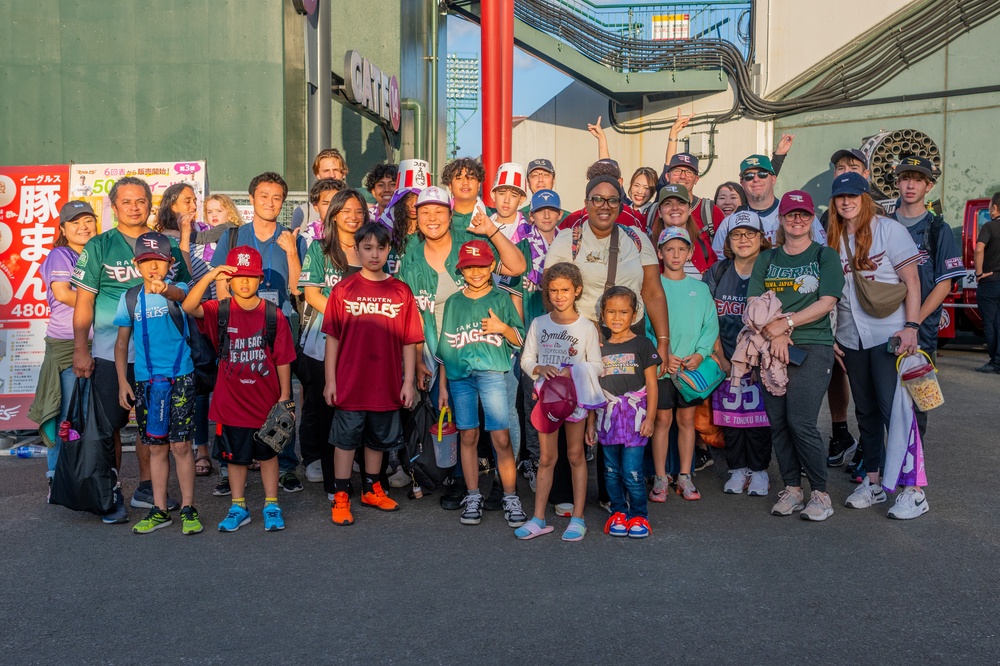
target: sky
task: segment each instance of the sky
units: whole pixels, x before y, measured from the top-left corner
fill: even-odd
[[[530,115],[570,83],[570,78],[539,60],[514,47],[513,116]],[[478,25],[450,15],[447,20],[447,52],[464,56],[479,55],[481,43],[480,29]],[[459,156],[478,156],[481,152],[481,111],[477,111],[458,132]]]

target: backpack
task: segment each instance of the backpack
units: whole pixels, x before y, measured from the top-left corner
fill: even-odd
[[[712,201],[706,197],[702,197],[700,206],[701,212],[701,217],[703,226],[703,230],[707,230],[708,236],[711,241],[714,238],[715,232],[713,215],[715,206],[713,201]]]
[[[230,342],[228,327],[232,299],[227,299],[219,302],[218,321],[218,331],[219,347],[218,358],[220,359],[228,355]],[[273,354],[277,331],[277,307],[272,301],[264,300],[265,306],[265,320],[264,341],[269,352]]]
[[[942,229],[945,225],[943,217],[939,215],[932,215],[925,237],[925,241],[924,245],[929,257],[931,266],[935,266],[936,254],[938,247],[938,240]]]
[[[191,351],[191,355],[195,370],[196,391],[198,395],[207,395],[211,393],[214,387],[217,375],[218,356],[209,340],[198,330],[197,326],[188,326],[188,331],[185,339]],[[168,314],[183,337],[185,331],[185,314],[177,302],[167,299]],[[143,288],[143,283],[129,289],[125,295],[127,311],[134,314],[138,298],[139,290]]]

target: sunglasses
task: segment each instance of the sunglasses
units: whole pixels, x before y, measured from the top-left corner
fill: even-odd
[[[617,207],[621,202],[621,197],[613,197],[607,198],[599,196],[592,196],[586,200],[595,207],[601,207],[606,205],[610,207]]]
[[[741,179],[744,182],[752,182],[755,177],[761,180],[764,180],[771,176],[772,174],[766,171],[750,171],[742,174]]]

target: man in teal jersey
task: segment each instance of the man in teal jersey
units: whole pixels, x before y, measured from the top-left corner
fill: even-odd
[[[77,289],[77,299],[73,317],[74,339],[74,370],[78,377],[93,377],[92,387],[114,431],[117,469],[121,470],[121,450],[120,429],[127,424],[129,412],[121,407],[118,400],[114,348],[118,332],[114,320],[121,296],[130,288],[143,282],[134,264],[136,238],[149,231],[148,222],[152,201],[150,186],[143,179],[127,176],[115,182],[108,195],[117,225],[88,241],[78,261],[71,282]],[[136,447],[140,482],[131,500],[131,506],[138,508],[152,508],[153,504],[150,476],[150,453],[147,446],[138,443]],[[190,276],[176,241],[170,239],[174,270],[169,277],[174,282],[189,282]],[[115,490],[115,508],[102,518],[107,524],[128,522],[120,485]],[[128,352],[128,379],[133,382],[134,346],[130,344]],[[172,511],[180,507],[175,500],[168,498],[168,508]],[[94,330],[92,351],[88,348],[91,326]]]

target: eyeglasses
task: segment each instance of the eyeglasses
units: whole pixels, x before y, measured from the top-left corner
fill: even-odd
[[[758,230],[737,230],[730,232],[729,236],[731,240],[739,241],[745,238],[751,240],[755,239],[760,233]]]
[[[621,202],[621,197],[613,197],[607,198],[599,196],[592,196],[586,200],[595,207],[601,207],[606,205],[610,207],[617,207]]]
[[[794,220],[800,220],[807,221],[813,218],[813,214],[803,211],[793,211],[788,213],[783,216],[787,219]]]
[[[772,174],[766,171],[750,171],[742,174],[741,179],[744,182],[752,182],[755,177],[761,180],[764,180],[771,176]]]

